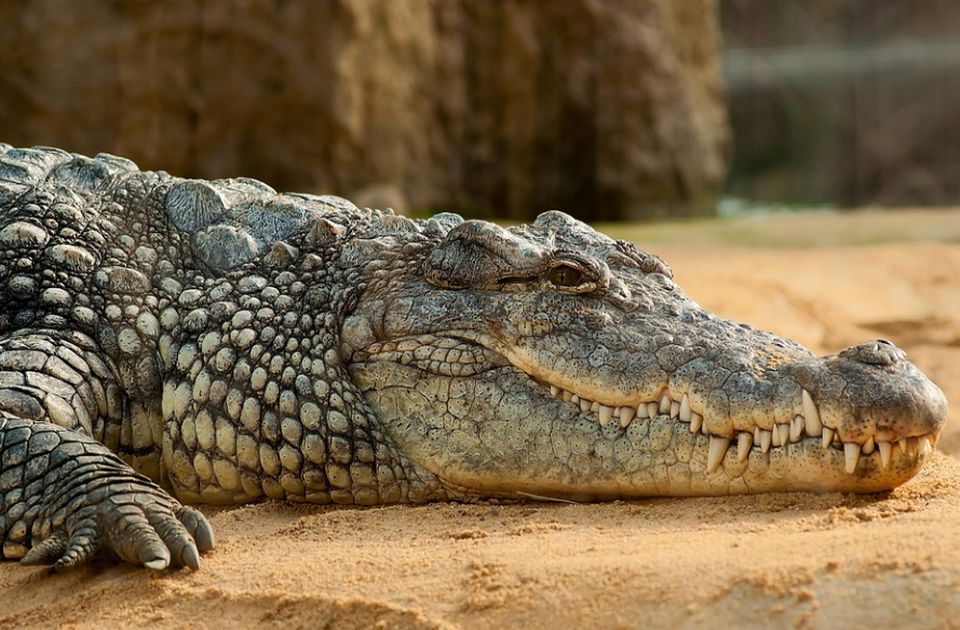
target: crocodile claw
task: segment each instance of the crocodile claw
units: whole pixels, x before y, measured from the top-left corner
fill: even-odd
[[[37,517],[29,524],[22,523],[12,549],[20,552],[22,563],[28,565],[51,565],[58,571],[78,566],[100,556],[117,558],[132,564],[156,570],[184,567],[199,568],[200,554],[213,548],[215,543],[212,527],[198,510],[182,505],[148,478],[138,474],[103,445],[84,435],[59,427],[0,417],[5,437],[25,438],[24,449],[8,451],[31,463],[31,467],[8,466],[6,474],[21,474],[41,487],[30,499]],[[12,455],[5,460],[16,462]]]
[[[58,571],[78,566],[100,555],[111,555],[132,564],[155,570],[184,567],[198,570],[200,562],[200,553],[213,549],[214,539],[212,529],[205,517],[197,510],[176,504],[175,500],[154,493],[154,487],[132,488],[129,480],[112,483],[91,494],[100,501],[89,501],[64,522],[62,527],[34,546],[20,562],[26,565],[51,565]],[[122,486],[121,492],[111,492],[111,486]]]

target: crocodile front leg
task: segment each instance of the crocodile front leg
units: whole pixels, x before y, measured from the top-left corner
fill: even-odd
[[[104,426],[95,407],[84,403],[85,395],[80,394],[92,377],[58,359],[58,341],[47,334],[0,339],[0,532],[3,559],[19,559],[26,564],[52,564],[58,569],[75,566],[103,554],[155,569],[177,566],[199,567],[199,553],[213,548],[215,538],[207,521],[197,510],[183,506],[147,477],[139,474],[106,447],[88,434],[91,426]]]

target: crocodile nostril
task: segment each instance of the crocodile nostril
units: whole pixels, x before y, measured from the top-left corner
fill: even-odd
[[[889,366],[906,359],[906,353],[887,339],[878,339],[853,346],[840,352],[840,357],[866,364],[881,366]]]

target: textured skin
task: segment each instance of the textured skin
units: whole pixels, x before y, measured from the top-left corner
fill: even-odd
[[[198,553],[213,547],[213,533],[203,516],[177,502],[236,503],[266,498],[365,505],[495,496],[591,499],[619,496],[713,494],[801,489],[872,492],[894,487],[917,473],[946,418],[944,396],[889,341],[870,342],[821,359],[794,343],[705,313],[679,290],[662,260],[600,234],[560,212],[547,212],[530,225],[509,229],[444,213],[424,222],[357,208],[342,198],[279,194],[260,182],[243,179],[203,182],[138,171],[129,161],[104,154],[91,159],[47,148],[19,150],[0,143],[0,282],[5,298],[0,313],[0,529],[4,557],[68,567],[101,553],[153,568],[198,565]]]

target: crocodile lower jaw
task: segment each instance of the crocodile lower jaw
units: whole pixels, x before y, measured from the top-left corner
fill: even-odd
[[[709,431],[702,415],[691,410],[688,396],[684,395],[680,400],[673,399],[666,393],[656,400],[638,401],[633,405],[609,405],[583,397],[552,384],[546,384],[538,380],[542,386],[548,387],[551,395],[579,408],[580,414],[593,419],[601,429],[614,423],[625,429],[633,422],[651,420],[660,416],[666,416],[688,425],[691,434],[701,433],[709,439],[706,473],[711,473],[720,468],[731,447],[736,445],[735,456],[738,462],[744,462],[753,450],[765,454],[772,451],[789,454],[789,445],[809,441],[820,443],[822,449],[838,449],[844,452],[844,470],[853,475],[863,457],[877,457],[881,468],[888,468],[899,457],[919,455],[923,458],[932,451],[938,437],[936,433],[902,438],[896,441],[880,441],[870,437],[864,442],[842,441],[838,432],[822,423],[817,406],[806,391],[802,391],[804,415],[796,415],[790,423],[772,424],[771,429],[756,427],[752,431],[735,431],[733,436],[714,435]]]

